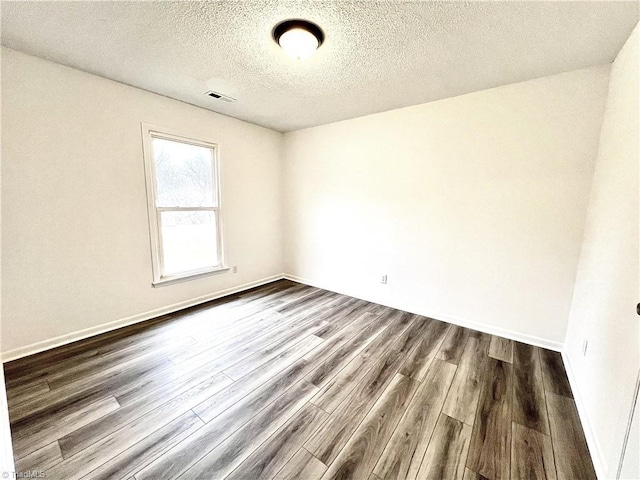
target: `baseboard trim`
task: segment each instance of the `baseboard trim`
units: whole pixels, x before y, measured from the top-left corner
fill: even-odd
[[[603,480],[610,478],[607,474],[607,464],[598,440],[588,416],[584,401],[579,388],[578,383],[571,364],[570,357],[562,350],[562,358],[572,391],[574,399],[590,453],[598,479]]]
[[[4,363],[31,355],[87,338],[168,314],[190,307],[256,287],[284,278],[284,274],[277,274],[237,286],[222,290],[212,294],[205,295],[139,314],[64,335],[11,350],[2,353],[2,363]]]
[[[25,346],[2,353],[2,363],[4,363],[57,347],[151,319],[252,288],[284,278],[296,282],[353,297],[351,293],[337,290],[329,286],[290,274],[279,274],[206,295],[114,321]],[[411,312],[475,330],[556,351],[562,351],[563,344],[534,336],[456,317],[432,311],[417,311]],[[404,310],[403,306],[389,304],[384,306]],[[374,301],[365,297],[364,301]]]
[[[563,350],[563,343],[557,342],[542,338],[478,322],[471,321],[446,314],[430,311],[410,311],[410,313],[414,313],[443,321],[449,323],[505,338],[559,352]],[[353,294],[343,291],[339,291],[329,286],[318,283],[308,279],[285,273],[284,278],[289,280],[345,295],[353,297]],[[407,311],[403,306],[388,304],[381,304],[389,307]],[[360,298],[364,300],[379,303],[369,298]]]

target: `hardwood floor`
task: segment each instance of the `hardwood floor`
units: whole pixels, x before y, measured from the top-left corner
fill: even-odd
[[[271,480],[357,479],[370,480],[405,479],[596,479],[560,354],[363,301],[283,280],[148,322],[111,332],[4,365],[17,472],[44,471],[47,479],[116,479],[133,480],[186,479]]]

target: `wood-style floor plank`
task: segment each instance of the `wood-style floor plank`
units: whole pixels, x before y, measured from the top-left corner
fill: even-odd
[[[488,341],[476,338],[469,338],[464,350],[450,390],[442,410],[447,415],[473,427],[479,399],[482,381],[488,358]]]
[[[509,363],[512,363],[513,359],[513,341],[511,340],[496,336],[492,334],[489,349],[489,356],[496,359]]]
[[[204,424],[196,415],[189,411],[173,420],[139,441],[121,453],[110,459],[89,473],[86,477],[92,480],[120,479],[129,476],[177,444],[199,429]]]
[[[263,411],[232,434],[225,440],[194,463],[182,474],[179,478],[193,480],[209,480],[213,478],[224,478],[236,468],[257,448],[268,438],[277,431],[298,411],[302,408],[318,389],[314,386],[303,380],[301,389],[295,392],[296,396],[295,401],[286,397],[283,402],[277,401]]]
[[[252,452],[251,445],[255,449],[262,442],[256,443],[254,433],[259,432],[261,428],[270,428],[267,437],[274,432],[292,415],[306,404],[306,399],[317,391],[316,387],[303,380],[291,385],[287,382],[278,388],[273,388],[269,385],[265,385],[265,390],[249,396],[232,408],[208,422],[193,435],[136,474],[136,480],[154,480],[160,478],[177,478],[210,452],[220,446],[229,438],[234,437],[216,452],[222,457],[224,452],[235,448],[244,452],[244,456],[232,455],[232,463],[219,466],[220,470],[216,474],[221,475],[224,470],[228,474],[244,460]],[[244,435],[246,442],[255,441],[252,445],[243,444],[241,440]],[[212,456],[202,465],[208,465]],[[264,441],[265,430],[260,438]]]
[[[323,340],[317,337],[312,334],[314,326],[310,330],[306,330],[299,335],[298,331],[294,331],[289,335],[265,349],[257,352],[241,360],[223,371],[231,380],[238,380],[263,364],[283,353],[306,337],[313,339],[318,346]]]
[[[63,460],[62,454],[57,441],[55,441],[43,447],[20,459],[16,460],[15,465],[17,472],[38,471],[45,471]]]
[[[117,400],[123,407],[139,401],[149,395],[161,395],[163,391],[170,391],[174,388],[176,383],[180,383],[198,372],[202,373],[201,381],[210,376],[221,372],[232,365],[256,352],[245,347],[241,347],[230,351],[221,350],[214,354],[212,352],[205,358],[200,355],[178,365],[173,365],[158,370],[155,375],[150,375],[134,387],[122,389],[116,395]]]
[[[363,300],[352,298],[345,299],[344,297],[341,297],[338,304],[324,312],[319,314],[322,318],[329,321],[327,325],[319,330],[315,335],[325,339],[330,337],[338,330],[359,318],[362,315],[369,312],[369,303]]]
[[[91,447],[67,459],[48,470],[47,477],[55,479],[76,480],[84,477],[95,478],[90,473],[109,462],[117,462],[121,454],[125,453],[125,457],[130,461],[134,461],[137,454],[137,449],[145,445],[145,439],[157,430],[151,424],[140,424],[132,423],[112,435],[106,437]],[[173,429],[177,425],[176,430],[180,431],[180,425],[185,425],[185,430],[203,424],[191,411],[182,415],[165,424],[165,428]],[[132,448],[133,455],[126,454]]]
[[[351,396],[355,388],[368,374],[375,377],[376,373],[369,373],[375,365],[380,366],[380,361],[400,338],[400,345],[407,347],[407,340],[410,344],[414,344],[421,338],[411,333],[407,335],[406,330],[416,317],[405,312],[387,312],[381,313],[380,321],[390,321],[389,325],[385,331],[384,335],[380,335],[373,341],[341,371],[312,399],[312,403],[327,412],[332,413]],[[417,327],[422,328],[424,324],[418,324]],[[398,357],[398,352],[395,353],[394,358]]]
[[[422,384],[410,404],[382,454],[374,470],[375,474],[382,479],[411,480],[415,479],[432,434],[441,411],[442,406],[456,371],[456,366],[450,363],[435,359]]]
[[[457,365],[459,362],[465,347],[468,338],[471,332],[470,330],[453,324],[449,329],[445,339],[437,355],[437,358]]]
[[[538,349],[540,356],[545,391],[572,398],[573,396],[562,358],[561,353],[543,349]]]
[[[446,415],[441,413],[418,474],[418,479],[463,480],[472,427]]]
[[[417,345],[420,337],[417,333],[424,325],[420,323],[410,323],[407,327],[391,346],[365,375],[348,397],[332,414],[327,421],[305,445],[306,449],[316,456],[319,460],[328,465],[332,462],[348,440],[359,423],[400,368],[408,352]],[[405,316],[399,318],[399,324],[403,324]],[[407,319],[409,322],[414,319]]]
[[[397,374],[351,437],[322,478],[326,480],[334,480],[348,478],[354,480],[367,480],[372,472],[380,455],[384,449],[396,426],[414,395],[418,387],[418,382],[400,374]]]
[[[82,477],[108,461],[140,443],[144,439],[161,427],[175,421],[180,423],[181,419],[195,415],[189,410],[203,398],[223,388],[230,381],[225,377],[213,378],[175,398],[134,421],[123,426],[119,429],[84,448],[78,451],[75,445],[68,445],[69,450],[76,452],[68,457],[65,453],[65,445],[61,444],[65,460],[52,469],[52,478],[59,478],[69,479]]]
[[[324,479],[401,480],[459,478],[466,480],[497,480],[505,478],[590,479],[595,475],[560,354],[313,287],[281,280],[158,318],[4,364],[16,467],[21,471],[46,471],[47,478],[143,480],[175,479]]]
[[[190,375],[182,381],[177,381],[167,385],[171,387],[153,393],[103,416],[96,420],[83,426],[77,425],[75,430],[67,434],[59,433],[59,442],[65,457],[71,456],[110,434],[127,424],[140,418],[158,408],[162,408],[168,402],[181,395],[186,395],[191,399],[206,396],[218,390],[231,383],[229,379],[222,373],[208,375],[199,370],[196,375]]]
[[[574,400],[563,395],[547,392],[546,395],[549,414],[552,442],[558,480],[572,480],[576,479],[589,480],[597,478],[589,453],[587,445],[575,404]]]
[[[494,480],[502,480],[510,478],[511,419],[512,409],[512,365],[502,361],[491,358],[488,360],[483,382],[483,387],[473,429],[467,462],[467,467],[475,472]]]
[[[22,402],[29,400],[42,394],[50,391],[49,383],[45,380],[23,386],[7,390],[7,400],[9,408],[14,407]]]
[[[319,388],[324,386],[357,355],[387,327],[386,321],[376,321],[380,318],[374,314],[367,313],[362,316],[362,322],[356,321],[351,324],[347,329],[353,335],[342,343],[332,354],[313,371],[307,376],[307,380]]]
[[[514,378],[513,421],[546,435],[550,434],[549,429],[548,418],[538,348],[515,341],[514,348]]]
[[[301,448],[303,444],[314,431],[325,421],[328,414],[319,409],[311,404],[307,404],[275,434],[258,448],[229,475],[225,480],[269,480],[285,466]]]
[[[438,351],[449,329],[449,325],[443,322],[428,318],[419,317],[418,321],[424,322],[427,324],[425,333],[419,345],[409,353],[399,373],[421,382],[426,375],[430,365]]]
[[[85,379],[80,379],[75,385],[49,391],[27,401],[21,403],[9,411],[12,429],[18,430],[52,415],[65,415],[75,412],[104,397],[104,391],[109,391],[110,395],[116,397],[128,388],[133,388],[133,384],[151,376],[156,376],[158,371],[172,366],[171,362],[162,356],[148,362],[144,362],[102,381],[97,377],[92,376]]]
[[[300,358],[315,346],[315,339],[306,343],[301,342],[279,356],[264,364],[260,368],[253,371],[251,375],[244,377],[192,408],[205,422],[209,422],[232,407],[245,404],[253,399],[265,395],[269,398],[276,398],[271,395],[278,395],[293,384],[302,379],[311,368],[307,361]]]
[[[304,448],[300,448],[298,451],[274,478],[274,480],[319,480],[327,469],[327,467]]]
[[[517,423],[513,421],[512,428],[511,471],[511,480],[519,480],[525,478],[533,478],[543,480],[556,480],[556,473],[551,438],[537,431]]]
[[[45,420],[16,431],[14,429],[13,438],[13,448],[15,457],[19,459],[55,441],[66,434],[74,430],[90,423],[110,413],[118,410],[120,406],[114,397],[108,396],[66,416],[57,418],[53,417],[49,420]]]
[[[464,475],[463,480],[491,480],[473,471],[466,467]]]

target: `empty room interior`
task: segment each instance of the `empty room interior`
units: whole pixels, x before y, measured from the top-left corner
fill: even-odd
[[[91,1],[1,1],[1,206],[0,472],[1,478],[180,480],[534,480],[640,479],[640,282],[640,1]]]

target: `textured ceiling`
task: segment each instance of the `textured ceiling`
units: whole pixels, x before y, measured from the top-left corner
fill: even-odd
[[[116,1],[2,2],[2,45],[277,130],[288,131],[448,97],[612,61],[638,20],[638,2],[515,2],[403,2],[301,1],[139,2]],[[271,39],[271,30],[280,20],[297,17],[314,21],[324,29],[327,40],[314,56],[304,61],[292,61]],[[236,103],[224,103],[202,95],[209,88],[237,98]]]

